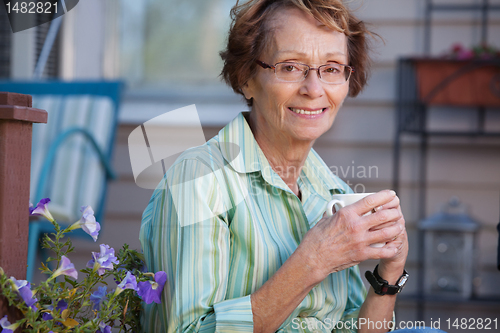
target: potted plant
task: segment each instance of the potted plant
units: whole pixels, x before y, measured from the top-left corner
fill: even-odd
[[[449,52],[440,58],[415,58],[414,62],[416,69],[418,92],[420,100],[424,103],[430,105],[440,105],[480,107],[500,107],[500,51],[488,45],[481,45],[468,50],[456,43]]]
[[[62,229],[52,216],[48,208],[49,198],[40,201],[36,207],[30,207],[30,214],[45,216],[54,226],[55,232],[44,237],[43,247],[54,251],[54,257],[48,258],[47,262],[56,262],[55,269],[50,269],[48,264],[42,263],[42,271],[48,278],[37,286],[31,285],[29,281],[8,277],[0,267],[0,295],[9,305],[11,309],[20,313],[22,318],[16,321],[6,315],[0,318],[0,325],[3,333],[11,333],[15,331],[44,333],[67,332],[111,333],[111,328],[118,328],[120,332],[140,332],[140,313],[142,308],[141,301],[149,304],[153,302],[160,303],[162,290],[166,281],[166,272],[151,273],[145,270],[142,254],[129,248],[126,244],[116,254],[114,249],[105,244],[100,244],[98,252],[93,252],[85,268],[78,271],[70,260],[68,255],[74,250],[71,241],[66,234],[80,227],[96,241],[101,226],[95,219],[93,209],[89,206],[82,207],[82,218],[66,229]],[[105,280],[109,277],[113,277],[117,285],[109,286]]]

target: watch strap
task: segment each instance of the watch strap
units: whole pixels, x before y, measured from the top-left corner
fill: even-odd
[[[381,295],[394,295],[398,293],[402,290],[405,285],[409,275],[405,269],[401,277],[397,281],[396,285],[390,285],[387,280],[384,280],[378,273],[378,264],[372,273],[371,271],[365,271],[365,276],[368,281],[373,288],[376,294]]]

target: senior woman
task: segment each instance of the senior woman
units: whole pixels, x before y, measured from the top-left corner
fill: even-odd
[[[385,332],[391,330],[396,296],[393,289],[403,285],[404,268],[408,250],[408,242],[398,197],[393,191],[385,190],[343,208],[329,218],[323,213],[333,194],[351,192],[348,186],[331,172],[312,147],[315,140],[330,128],[346,96],[356,96],[366,83],[368,62],[366,28],[339,0],[252,0],[232,9],[233,19],[226,50],[220,54],[224,61],[223,76],[236,92],[244,96],[252,111],[240,114],[205,145],[188,150],[171,167],[153,195],[143,217],[140,237],[148,266],[152,271],[165,270],[168,277],[161,303],[146,307],[143,322],[145,332],[327,332],[334,331]],[[385,279],[392,292],[365,290],[357,264],[368,259],[380,259],[374,278],[380,285]],[[375,243],[386,243],[383,247],[371,247]]]

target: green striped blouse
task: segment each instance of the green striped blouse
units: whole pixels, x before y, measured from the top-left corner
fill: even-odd
[[[240,114],[205,145],[187,150],[168,171],[154,193],[143,215],[140,233],[140,239],[149,271],[165,270],[168,277],[162,296],[162,303],[146,306],[143,317],[144,332],[253,332],[253,322],[250,295],[265,283],[293,253],[308,230],[320,220],[332,195],[351,191],[348,186],[331,172],[314,150],[310,152],[298,179],[301,201],[273,170],[253,136],[244,114]],[[280,332],[350,332],[357,331],[347,329],[357,317],[366,294],[357,266],[330,275],[321,283],[314,287],[280,328]]]

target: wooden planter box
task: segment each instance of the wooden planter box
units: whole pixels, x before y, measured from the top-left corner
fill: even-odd
[[[420,100],[426,104],[431,105],[466,106],[473,107],[500,107],[500,60],[473,60],[467,61],[424,58],[414,60],[416,70],[418,91]]]

